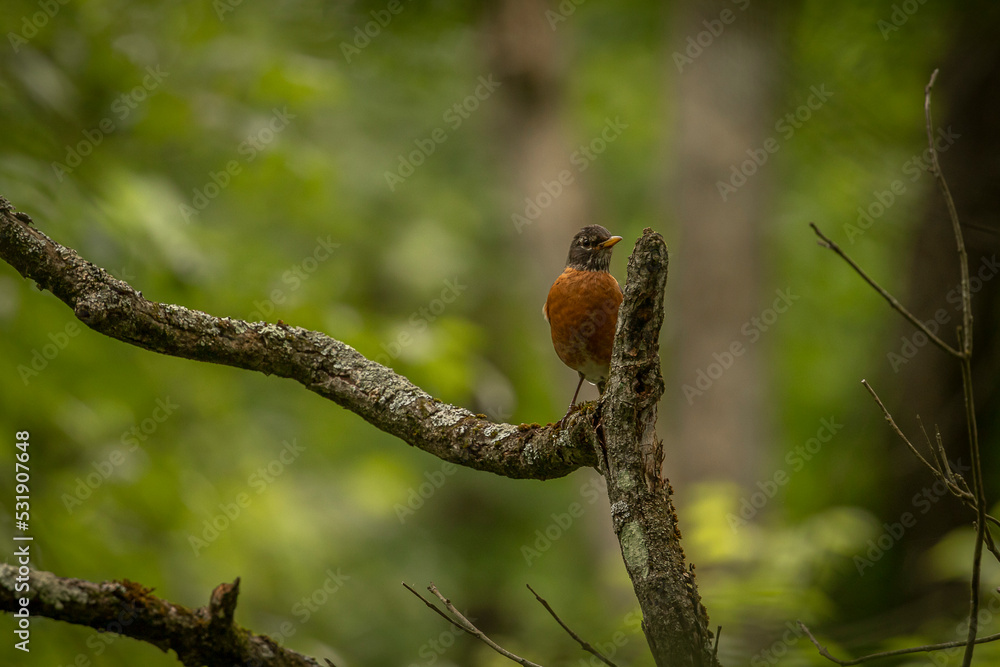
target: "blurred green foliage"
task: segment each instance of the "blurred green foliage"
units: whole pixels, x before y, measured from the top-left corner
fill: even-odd
[[[551,352],[539,309],[555,267],[526,267],[532,256],[510,222],[513,194],[497,129],[504,107],[487,98],[456,127],[446,114],[489,76],[481,3],[406,4],[366,43],[357,36],[389,6],[381,2],[49,2],[10,0],[5,5],[7,43],[0,51],[0,192],[50,236],[156,299],[235,318],[278,320],[326,332],[401,372],[435,396],[502,420],[547,422],[559,415],[573,380]],[[158,356],[81,329],[64,337],[73,313],[5,265],[0,268],[0,434],[31,430],[34,567],[88,580],[129,578],[180,604],[202,606],[215,584],[242,577],[237,622],[299,650],[347,665],[500,665],[503,659],[446,627],[398,584],[434,582],[503,646],[544,664],[582,664],[585,655],[554,625],[522,585],[530,582],[581,636],[614,649],[619,665],[652,664],[630,615],[636,609],[595,472],[584,471],[544,484],[449,468],[284,379]],[[822,449],[744,526],[727,521],[755,491],[713,481],[677,490],[685,544],[728,664],[824,664],[793,623],[856,629],[856,645],[878,648],[963,636],[943,608],[928,611],[918,636],[885,638],[853,623],[868,611],[844,608],[836,598],[844,589],[880,586],[878,563],[859,580],[853,559],[883,533],[879,483],[886,471],[864,454],[881,421],[856,381],[884,361],[875,339],[889,332],[890,314],[856,277],[816,251],[805,222],[816,219],[833,235],[922,148],[922,86],[949,45],[957,9],[929,2],[886,39],[877,27],[892,5],[809,1],[747,9],[776,14],[777,117],[802,104],[812,85],[828,85],[832,101],[775,154],[772,214],[762,232],[770,283],[802,294],[791,315],[760,342],[774,383],[775,442],[759,473],[764,481],[831,416],[845,425],[834,446]],[[632,239],[645,225],[659,229],[683,259],[660,207],[673,131],[671,6],[633,1],[616,5],[583,3],[557,27],[558,64],[567,70],[561,121],[572,141],[586,141],[618,114],[631,125],[584,180],[614,231]],[[21,664],[173,665],[175,658],[133,640],[39,619],[29,660],[0,641],[0,661]],[[850,250],[893,288],[906,258],[907,236],[925,198],[908,197]],[[966,578],[970,534],[962,530],[926,550],[928,582]],[[439,127],[448,138],[390,190],[385,176]],[[10,474],[0,479],[5,534],[12,532]],[[665,401],[683,401],[679,383],[668,383]],[[982,648],[982,665],[1000,657],[997,648]],[[995,588],[1000,574],[991,566],[985,580]],[[624,279],[624,251],[612,268]],[[583,514],[564,524],[574,502]]]

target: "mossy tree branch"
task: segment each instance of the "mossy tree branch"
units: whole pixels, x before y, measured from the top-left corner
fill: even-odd
[[[30,615],[68,622],[145,641],[165,651],[173,650],[182,664],[192,667],[207,665],[267,665],[271,667],[319,667],[324,664],[315,659],[284,648],[266,636],[257,635],[235,624],[233,620],[239,589],[239,578],[231,584],[221,584],[213,591],[208,606],[192,609],[152,596],[152,590],[127,580],[96,583],[72,578],[63,578],[49,572],[30,570],[30,591],[21,593],[16,589],[18,568],[9,564],[0,564],[0,610],[12,612],[21,608],[17,599],[28,595]]]
[[[379,429],[446,461],[512,478],[546,479],[563,476],[581,467],[596,467],[606,476],[614,526],[643,615],[643,627],[658,667],[717,666],[706,614],[698,595],[693,572],[685,563],[669,483],[661,477],[662,445],[655,434],[657,403],[663,391],[657,343],[662,321],[668,254],[662,236],[646,229],[632,253],[619,319],[608,387],[595,411],[590,405],[573,411],[559,426],[498,424],[458,406],[444,404],[387,367],[371,361],[346,344],[321,333],[292,326],[222,318],[189,308],[147,300],[140,292],[32,227],[30,218],[0,196],[0,258],[72,308],[77,318],[95,331],[140,348],[187,359],[216,363],[288,378],[350,410]],[[53,609],[53,618],[72,621],[75,616]],[[82,624],[91,624],[87,609],[76,611]]]
[[[364,357],[350,346],[322,333],[280,323],[248,322],[145,299],[141,292],[79,256],[75,250],[62,246],[31,226],[29,216],[15,211],[8,201],[0,196],[0,256],[26,278],[31,279],[72,308],[78,319],[95,331],[137,347],[177,357],[226,365],[296,380],[305,387],[355,413],[379,429],[446,461],[512,478],[548,479],[564,476],[581,467],[596,465],[592,423],[589,417],[577,411],[562,428],[495,423],[463,408],[442,403],[392,370]]]

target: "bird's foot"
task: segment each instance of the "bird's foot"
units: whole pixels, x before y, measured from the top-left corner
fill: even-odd
[[[573,411],[575,404],[571,404],[564,415],[556,424],[556,429],[561,429],[567,419]]]

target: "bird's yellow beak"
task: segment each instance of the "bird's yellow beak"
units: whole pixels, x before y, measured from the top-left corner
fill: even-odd
[[[609,248],[621,241],[623,237],[619,236],[612,236],[607,240],[597,245],[600,248]]]

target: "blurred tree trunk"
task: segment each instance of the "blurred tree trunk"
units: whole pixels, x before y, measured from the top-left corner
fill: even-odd
[[[509,242],[512,227],[517,231],[515,252],[496,252],[497,260],[521,255],[516,271],[511,264],[499,264],[485,274],[495,282],[495,301],[485,304],[476,317],[484,324],[485,335],[497,340],[487,348],[498,351],[511,350],[506,341],[515,340],[546,347],[545,352],[554,358],[541,310],[548,286],[562,268],[570,238],[587,221],[584,190],[579,183],[567,188],[529,224],[518,226],[511,215],[527,216],[525,198],[535,201],[544,181],[552,181],[565,166],[570,147],[560,116],[564,74],[557,65],[557,36],[544,17],[551,4],[544,0],[502,0],[483,4],[479,19],[483,70],[501,84],[496,93],[495,131],[490,133],[492,151],[505,166],[500,172],[515,175],[511,183],[497,183],[497,191],[516,193],[498,201],[498,229],[494,236],[497,243]],[[480,573],[476,585],[484,590],[471,612],[474,617],[504,632],[514,631],[510,621],[486,591],[502,587],[502,582],[490,582],[488,573]],[[498,421],[506,421],[521,403],[536,408],[529,418],[543,423],[555,421],[561,414],[546,414],[546,401],[532,400],[532,396],[512,396],[502,406],[488,400],[477,407]],[[523,351],[519,357],[489,360],[512,376],[512,386],[538,384],[540,372],[535,364],[525,362],[532,354]],[[479,508],[477,520],[486,524],[507,521],[502,511],[480,498],[469,497],[466,506]],[[471,642],[465,644],[457,663],[469,664],[478,648]],[[613,533],[604,530],[600,547],[609,552],[618,547]],[[567,369],[565,379],[567,404],[577,377]],[[537,326],[524,329],[525,317],[509,315],[525,311],[536,318]],[[535,382],[516,381],[516,373],[534,374]],[[464,507],[455,506],[456,522],[462,524]],[[537,300],[524,303],[523,294],[537,293]]]
[[[668,318],[681,322],[673,349],[673,405],[667,442],[684,443],[683,451],[667,446],[667,468],[672,478],[732,480],[748,488],[760,477],[764,437],[768,430],[768,374],[759,349],[750,348],[740,328],[772,300],[762,283],[760,235],[770,202],[769,165],[764,164],[736,191],[722,195],[717,183],[730,180],[732,168],[748,160],[747,149],[758,149],[774,132],[774,38],[767,7],[724,1],[684,4],[673,25],[665,67],[678,83],[672,99],[677,108],[677,129],[671,139],[677,163],[670,216],[678,218],[680,231],[674,262],[673,297]],[[744,353],[732,357],[732,345],[742,344]]]
[[[565,187],[536,218],[525,215],[526,199],[536,200],[545,183],[555,180],[558,173],[569,166],[568,158],[574,146],[566,135],[561,114],[564,73],[558,59],[559,33],[550,25],[545,13],[552,7],[546,0],[502,0],[486,8],[487,59],[492,70],[503,83],[500,89],[501,98],[505,104],[500,135],[505,155],[516,178],[513,184],[517,192],[514,211],[532,220],[529,225],[516,227],[522,236],[529,238],[528,248],[537,248],[539,260],[555,259],[560,270],[571,235],[589,223],[585,189],[577,182]]]
[[[598,221],[613,228],[613,221],[592,220],[585,182],[575,173],[571,184],[561,185],[555,196],[546,191],[543,184],[557,182],[559,174],[570,167],[569,158],[577,143],[567,134],[563,106],[566,70],[558,55],[565,50],[561,43],[571,38],[572,25],[559,24],[559,30],[553,29],[545,15],[553,6],[545,0],[503,0],[485,5],[483,17],[484,53],[490,70],[502,84],[498,91],[500,115],[496,134],[496,152],[513,178],[501,188],[512,194],[501,201],[503,225],[516,229],[514,254],[528,258],[520,264],[525,269],[513,274],[507,266],[500,273],[498,295],[537,294],[537,300],[527,303],[519,300],[505,305],[503,312],[537,312],[536,325],[526,329],[514,329],[525,320],[493,322],[490,330],[509,339],[532,341],[529,346],[539,345],[545,359],[554,359],[548,339],[548,328],[540,314],[548,287],[563,268],[570,239],[580,228]],[[572,371],[550,376],[561,380],[554,391],[548,391],[534,403],[545,408],[552,393],[560,395],[558,409],[568,403],[577,379]],[[514,368],[528,368],[537,377],[536,357],[524,356],[507,364]],[[547,411],[530,415],[535,421],[553,421],[560,416]],[[586,401],[597,396],[596,390],[584,388],[580,397]],[[498,240],[512,238],[506,231]],[[510,289],[513,283],[521,289]]]

